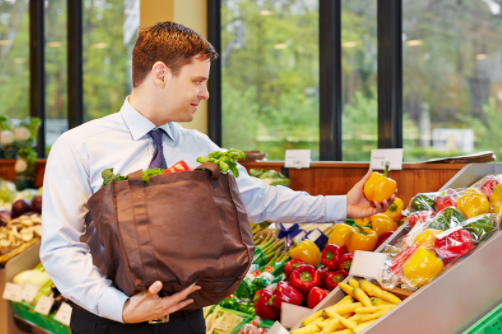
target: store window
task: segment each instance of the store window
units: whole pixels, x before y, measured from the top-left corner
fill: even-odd
[[[29,58],[29,13],[28,0],[0,0],[0,110],[0,115],[5,115],[11,118],[26,118],[29,114],[30,65]]]
[[[378,148],[378,119],[377,74],[377,1],[357,0],[343,0],[341,13],[342,25],[341,35],[342,39],[342,97],[343,101],[342,122],[342,153],[344,161],[369,161],[372,149]]]
[[[499,1],[486,0],[474,1],[420,0],[403,0],[403,111],[403,137],[406,161],[414,161],[490,150],[495,152],[498,160],[502,159],[502,68],[502,36],[501,5]]]
[[[45,63],[46,97],[45,142],[47,155],[53,144],[60,135],[68,130],[67,91],[68,82],[67,75],[67,13],[66,0],[53,0],[46,2],[45,13]]]
[[[84,122],[105,116],[119,111],[126,96],[132,91],[131,68],[131,53],[137,37],[137,30],[139,26],[139,0],[83,0],[83,43],[84,51],[83,78]]]
[[[289,0],[283,1],[261,0],[223,0],[221,9],[222,23],[222,48],[221,52],[222,72],[222,143],[224,147],[232,147],[244,150],[263,150],[269,160],[284,160],[286,149],[311,149],[313,161],[319,159],[319,34],[318,0]]]

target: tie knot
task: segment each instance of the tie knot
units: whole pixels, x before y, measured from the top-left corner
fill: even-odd
[[[156,144],[158,144],[162,142],[162,138],[163,132],[161,129],[158,128],[149,132],[150,135]]]

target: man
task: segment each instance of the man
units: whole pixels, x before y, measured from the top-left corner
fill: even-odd
[[[171,22],[163,22],[142,30],[133,50],[133,89],[131,95],[127,97],[120,112],[87,123],[63,134],[52,147],[45,170],[43,208],[43,235],[40,256],[45,268],[62,294],[74,303],[71,324],[72,333],[205,333],[205,325],[201,309],[188,313],[177,311],[192,302],[187,296],[200,287],[194,286],[172,296],[160,298],[158,294],[162,287],[162,282],[155,282],[146,292],[129,297],[115,288],[104,272],[103,251],[88,213],[87,201],[102,185],[101,170],[112,167],[115,173],[126,175],[137,170],[158,167],[163,168],[183,159],[193,166],[197,166],[196,159],[220,148],[210,141],[208,137],[194,130],[186,130],[174,122],[191,121],[200,102],[209,98],[206,84],[210,70],[210,61],[219,56],[212,45],[192,30]],[[381,204],[369,202],[363,195],[363,186],[370,172],[345,196],[313,196],[281,187],[271,187],[248,175],[243,167],[239,166],[238,186],[251,221],[258,222],[268,220],[278,222],[330,222],[345,219],[346,215],[356,218],[369,216],[386,210],[395,196]],[[148,320],[159,319],[168,314],[170,321],[160,324],[149,324]]]

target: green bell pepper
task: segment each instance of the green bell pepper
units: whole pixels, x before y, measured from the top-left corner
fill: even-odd
[[[253,305],[251,304],[240,304],[237,310],[241,312],[249,314],[254,316],[255,314],[255,309]]]
[[[435,200],[431,197],[425,194],[419,194],[412,198],[410,205],[411,209],[411,212],[430,210],[435,210]]]
[[[459,225],[466,220],[466,219],[459,210],[453,207],[447,207],[444,211],[438,214],[433,221],[429,224],[428,229],[436,229],[445,231],[452,227],[458,226]]]
[[[239,285],[235,293],[236,296],[242,299],[249,300],[253,300],[255,291],[252,286],[252,280],[250,277],[246,276],[242,282]]]
[[[489,217],[483,216],[463,226],[464,229],[470,233],[474,240],[475,244],[479,244],[480,243],[489,236],[494,229],[494,225],[492,221]]]

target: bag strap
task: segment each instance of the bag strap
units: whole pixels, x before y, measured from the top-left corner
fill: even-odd
[[[215,164],[211,162],[207,162],[203,164],[196,168],[196,170],[202,170],[210,172],[208,179],[212,181],[217,181],[220,179],[221,173],[220,168]]]
[[[144,182],[141,180],[142,176],[142,170],[138,170],[138,171],[132,173],[128,175],[128,181],[131,188],[135,188],[144,187]]]

